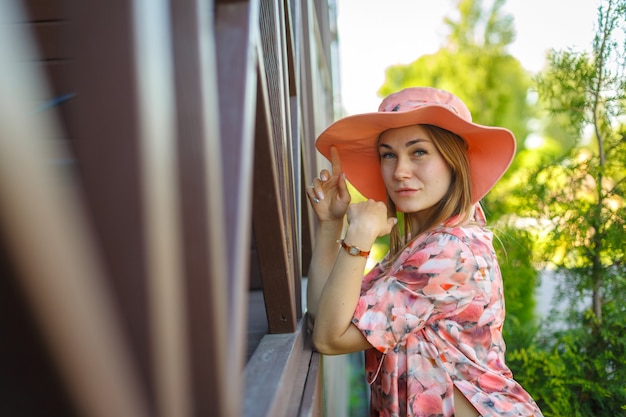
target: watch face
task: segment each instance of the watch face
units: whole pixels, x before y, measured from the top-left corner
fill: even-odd
[[[360,254],[360,250],[358,248],[354,247],[350,247],[349,252],[350,254],[355,256]]]

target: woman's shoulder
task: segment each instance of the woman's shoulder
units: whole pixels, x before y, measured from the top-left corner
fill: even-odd
[[[439,230],[434,231],[435,233],[454,236],[465,243],[478,240],[487,242],[491,242],[493,238],[493,232],[485,226],[477,223],[469,223],[458,226],[443,226],[439,228]]]
[[[441,255],[455,253],[464,252],[483,256],[493,252],[492,235],[491,231],[483,226],[476,224],[468,224],[460,226],[440,226],[428,232],[412,241],[407,247],[406,255],[405,259],[417,257],[422,257],[427,253],[431,256],[437,254]]]
[[[422,236],[417,238],[411,243],[415,246],[418,246],[435,242],[439,242],[463,244],[467,244],[474,240],[480,240],[491,241],[493,237],[492,232],[484,226],[476,223],[467,223],[467,224],[455,226],[451,226],[441,225],[427,232]]]

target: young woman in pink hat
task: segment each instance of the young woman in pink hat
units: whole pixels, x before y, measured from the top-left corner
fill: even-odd
[[[371,416],[543,416],[533,399],[514,379],[504,360],[505,345],[501,334],[505,313],[501,274],[479,201],[495,184],[508,168],[515,153],[515,138],[508,129],[472,124],[470,112],[460,99],[446,91],[425,87],[414,87],[392,94],[383,100],[378,112],[346,117],[332,124],[317,138],[316,147],[332,164],[331,172],[323,169],[307,191],[319,225],[308,278],[308,314],[314,324],[313,343],[322,354],[333,355],[365,350],[366,372],[371,389]],[[385,259],[364,276],[367,258],[375,239],[390,234],[390,250]],[[346,179],[369,200],[351,205]]]

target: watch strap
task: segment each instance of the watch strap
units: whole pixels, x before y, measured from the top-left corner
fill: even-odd
[[[346,244],[344,240],[340,240],[341,247],[347,251],[347,253],[353,256],[361,256],[367,258],[369,255],[371,251],[364,251],[357,247]]]

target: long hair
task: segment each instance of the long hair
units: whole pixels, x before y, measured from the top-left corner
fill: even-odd
[[[420,223],[414,214],[398,212],[394,203],[388,195],[388,208],[390,216],[397,216],[399,221],[393,228],[390,234],[390,249],[389,258],[390,262],[396,259],[407,244],[416,237],[455,217],[453,225],[460,225],[469,221],[473,212],[473,206],[471,195],[470,169],[466,142],[459,136],[449,131],[433,125],[420,125],[430,136],[434,145],[441,155],[451,170],[451,179],[449,188],[440,201],[428,210],[425,220]]]

